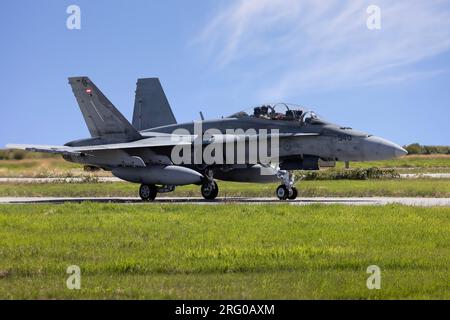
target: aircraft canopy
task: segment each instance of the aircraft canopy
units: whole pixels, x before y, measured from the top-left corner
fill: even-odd
[[[233,114],[228,118],[256,118],[261,119],[274,120],[312,123],[312,122],[319,121],[319,118],[314,111],[309,110],[302,107],[290,104],[284,103],[277,103],[275,104],[266,104],[251,108]]]

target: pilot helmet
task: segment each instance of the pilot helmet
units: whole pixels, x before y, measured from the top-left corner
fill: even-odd
[[[285,114],[286,118],[290,119],[294,119],[294,111],[292,110],[287,110]]]
[[[266,105],[260,107],[262,115],[263,114],[268,114],[269,109],[268,106],[264,106]]]
[[[294,111],[295,117],[296,119],[300,119],[303,113],[303,111],[301,110],[296,110]]]

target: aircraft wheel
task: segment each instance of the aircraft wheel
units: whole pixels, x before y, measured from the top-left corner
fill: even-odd
[[[276,194],[280,201],[281,200],[287,200],[289,196],[289,192],[286,186],[285,185],[281,185],[277,188],[276,193]]]
[[[139,194],[142,200],[145,201],[153,201],[156,197],[157,193],[157,189],[155,185],[150,185],[142,184],[139,190]]]
[[[290,200],[294,200],[296,199],[298,195],[298,191],[297,188],[293,187],[292,188],[292,193],[289,194],[288,199]]]
[[[201,187],[201,192],[204,199],[208,200],[212,200],[216,198],[218,194],[218,186],[216,182],[214,180],[212,183],[206,182],[208,183],[204,183]]]

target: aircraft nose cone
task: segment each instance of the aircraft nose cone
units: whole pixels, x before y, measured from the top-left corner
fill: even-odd
[[[407,155],[408,153],[404,148],[398,145],[397,144],[394,150],[394,153],[395,157],[401,157]]]
[[[408,153],[405,149],[398,145],[392,142],[377,136],[371,136],[366,138],[365,147],[364,147],[366,154],[367,160],[385,160],[400,157],[405,155]]]

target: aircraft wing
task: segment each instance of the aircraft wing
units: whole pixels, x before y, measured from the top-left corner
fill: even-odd
[[[6,145],[7,150],[8,149],[15,149],[24,150],[32,152],[52,153],[55,154],[64,154],[77,153],[72,150],[73,148],[65,146],[43,145],[20,144],[19,144],[10,144]]]
[[[135,141],[131,142],[111,144],[97,145],[74,147],[65,146],[45,145],[19,144],[10,144],[6,145],[6,148],[11,149],[19,149],[34,152],[38,152],[60,154],[80,154],[91,151],[127,149],[138,148],[145,148],[180,145],[192,145],[194,137],[192,136],[182,136],[166,135],[164,136],[158,136]]]
[[[38,152],[60,154],[67,154],[80,155],[87,152],[92,151],[126,149],[145,148],[160,147],[180,145],[190,145],[194,143],[196,136],[192,135],[178,135],[162,134],[151,137],[131,142],[111,144],[74,147],[65,146],[43,145],[17,144],[9,144],[5,146],[9,149],[19,149],[34,152]],[[249,136],[241,135],[214,135],[211,139],[203,140],[201,144],[220,143],[229,143],[234,141],[251,140],[257,139],[258,135]],[[281,133],[277,134],[268,134],[268,137],[273,137],[278,136],[279,138],[294,137],[301,137],[318,136],[318,133]]]

